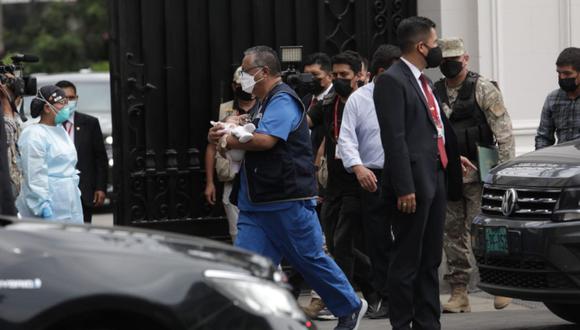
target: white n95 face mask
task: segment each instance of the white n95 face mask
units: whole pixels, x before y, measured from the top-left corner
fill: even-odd
[[[256,73],[256,74],[252,75],[243,72],[241,75],[240,80],[240,84],[244,92],[251,94],[256,84],[257,83],[263,79],[263,78],[257,81],[254,80],[254,77],[257,73],[261,72],[262,68],[260,68]]]

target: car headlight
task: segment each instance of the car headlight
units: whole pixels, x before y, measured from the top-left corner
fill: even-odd
[[[220,270],[206,270],[203,275],[214,288],[237,303],[240,307],[244,308],[251,312],[267,315],[282,317],[289,317],[295,319],[304,319],[303,313],[297,304],[295,299],[287,290],[273,282],[244,274]]]
[[[553,221],[571,221],[580,220],[580,188],[568,188],[563,190],[557,203],[556,202],[555,210],[553,214]]]

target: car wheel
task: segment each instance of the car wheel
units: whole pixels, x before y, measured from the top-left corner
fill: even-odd
[[[553,313],[559,317],[565,320],[573,323],[580,324],[580,304],[571,304],[551,303],[545,302],[546,307]]]

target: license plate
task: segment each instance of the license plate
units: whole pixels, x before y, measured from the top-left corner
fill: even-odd
[[[485,227],[485,242],[486,252],[490,254],[508,254],[508,242],[507,227]]]

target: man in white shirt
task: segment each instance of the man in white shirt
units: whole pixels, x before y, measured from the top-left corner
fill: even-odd
[[[363,189],[361,198],[363,215],[363,225],[368,246],[367,248],[371,261],[373,274],[373,286],[382,298],[378,309],[369,314],[369,318],[388,318],[388,295],[387,290],[388,256],[391,244],[389,216],[385,202],[381,197],[381,179],[384,161],[384,153],[380,137],[380,131],[373,99],[374,80],[352,93],[346,102],[338,142],[338,153],[346,170],[355,174],[360,185]],[[381,45],[374,54],[371,63],[371,73],[376,77],[388,68],[393,63],[399,59],[401,52],[397,46],[389,45]]]

